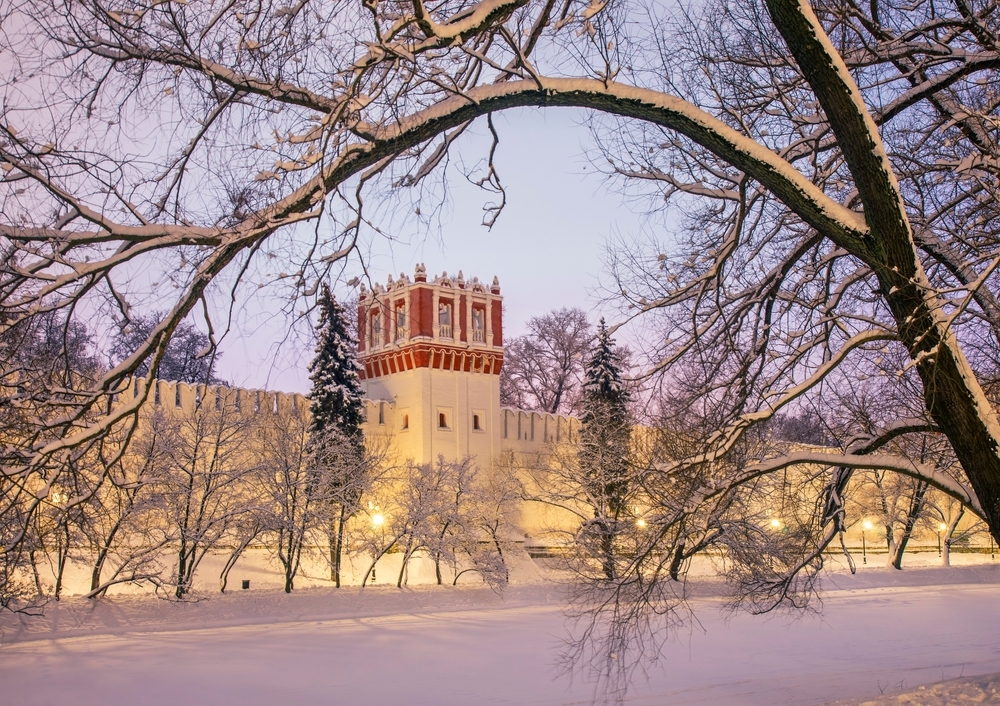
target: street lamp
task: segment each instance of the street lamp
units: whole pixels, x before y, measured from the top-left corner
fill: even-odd
[[[384,531],[383,528],[385,520],[384,515],[380,512],[376,511],[371,517],[373,527]],[[373,563],[371,570],[371,580],[373,584],[376,582],[376,569]],[[369,508],[372,509],[372,503],[369,502]],[[384,542],[384,535],[383,540]]]
[[[940,558],[942,555],[941,532],[947,530],[947,525],[943,523],[939,523],[937,527],[938,549],[938,554]]]
[[[772,529],[777,530],[782,527],[782,521],[778,518],[774,518],[770,520],[770,525]]]
[[[641,529],[645,528],[647,523],[644,519],[640,517],[636,521],[636,526],[640,529]]]
[[[863,552],[863,564],[867,564],[866,547],[866,538],[865,533],[867,530],[871,530],[873,526],[871,522],[866,519],[862,524],[862,530]]]

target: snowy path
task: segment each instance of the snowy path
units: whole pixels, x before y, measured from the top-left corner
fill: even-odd
[[[549,589],[527,586],[513,592],[513,599],[500,604],[478,591],[420,590],[403,599],[390,589],[347,597],[340,607],[330,592],[313,592],[299,604],[280,596],[257,595],[288,618],[286,622],[178,629],[167,627],[79,627],[90,633],[52,639],[30,634],[12,635],[8,626],[0,652],[0,704],[236,704],[243,706],[286,704],[484,705],[501,704],[547,705],[588,703],[590,686],[554,676],[553,654],[563,630],[563,619]],[[714,599],[699,599],[695,605],[706,632],[682,636],[668,646],[663,667],[632,691],[628,704],[810,704],[879,694],[878,683],[892,691],[956,676],[1000,672],[1000,566],[992,570],[954,575],[969,582],[941,586],[939,571],[909,572],[909,583],[924,577],[932,586],[878,586],[874,576],[863,587],[827,592],[823,617],[810,616],[795,621],[740,615],[725,623]],[[330,615],[361,614],[361,597],[369,609],[380,603],[387,615],[304,619],[322,600]],[[209,625],[228,598],[199,608]],[[248,596],[236,594],[230,605],[247,607]],[[274,612],[264,611],[258,617],[273,622]]]

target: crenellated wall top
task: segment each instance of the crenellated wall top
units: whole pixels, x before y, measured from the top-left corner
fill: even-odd
[[[290,413],[308,414],[309,400],[302,394],[214,385],[198,384],[157,379],[135,378],[130,386],[117,396],[121,401],[126,402],[146,394],[146,403],[167,410],[193,411],[207,405],[209,409],[230,408],[243,415]]]

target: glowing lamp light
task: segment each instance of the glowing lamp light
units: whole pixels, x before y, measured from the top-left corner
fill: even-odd
[[[867,520],[863,522],[862,526],[864,530],[871,530],[873,526],[871,522]]]
[[[944,523],[940,523],[939,526],[939,530],[942,531],[946,531],[947,529],[947,525]]]
[[[770,520],[770,526],[774,529],[780,529],[782,525],[781,520],[777,518],[775,518]]]
[[[377,513],[372,516],[372,524],[376,527],[383,526],[385,519],[381,513]]]
[[[641,529],[641,528],[645,528],[647,523],[646,522],[643,518],[638,518],[636,521],[636,526]]]

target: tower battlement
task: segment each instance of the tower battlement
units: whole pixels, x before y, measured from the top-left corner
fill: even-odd
[[[362,379],[367,380],[421,368],[499,376],[503,361],[502,300],[498,278],[488,286],[476,277],[466,281],[461,271],[454,278],[443,272],[429,280],[423,264],[417,264],[412,280],[402,272],[397,280],[390,275],[385,286],[377,283],[372,291],[362,286],[358,309],[358,356]]]

